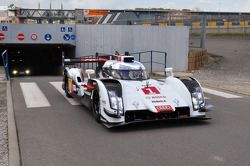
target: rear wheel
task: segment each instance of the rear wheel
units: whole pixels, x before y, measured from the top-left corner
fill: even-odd
[[[101,117],[100,112],[100,97],[98,91],[99,90],[94,90],[92,102],[92,109],[93,115],[96,121],[100,123],[101,122],[100,117]]]

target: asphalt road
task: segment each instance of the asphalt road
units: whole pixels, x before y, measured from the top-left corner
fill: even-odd
[[[73,106],[48,82],[55,81],[61,81],[61,77],[26,77],[24,78],[16,78],[11,81],[15,115],[16,119],[22,163],[23,166],[118,166],[195,166],[199,165],[210,166],[250,166],[250,115],[249,108],[250,102],[249,97],[244,97],[240,99],[228,99],[207,94],[208,101],[215,106],[214,111],[208,114],[214,119],[207,121],[170,121],[162,123],[146,123],[133,125],[112,129],[108,129],[102,125],[95,122],[91,113],[81,106]],[[20,87],[20,82],[35,82],[44,94],[50,103],[50,107],[36,108],[27,108],[24,99],[22,91]]]

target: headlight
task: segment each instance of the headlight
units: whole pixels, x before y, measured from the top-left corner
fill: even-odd
[[[18,71],[17,70],[13,70],[12,73],[13,75],[17,75],[18,73]]]
[[[28,74],[26,75],[30,74],[30,70],[26,70],[25,73],[26,74]]]
[[[121,117],[119,116],[123,115],[123,105],[122,98],[117,96],[116,92],[114,91],[108,91],[110,101],[110,105],[111,107],[114,111],[112,112],[108,111],[109,114],[112,114],[118,116],[116,117]]]
[[[204,107],[205,105],[204,97],[202,91],[200,87],[198,87],[194,90],[196,91],[192,93],[192,99],[194,110],[199,110],[199,109]]]

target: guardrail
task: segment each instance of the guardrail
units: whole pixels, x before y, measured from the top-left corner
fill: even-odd
[[[6,49],[2,54],[2,59],[4,67],[6,79],[9,80],[9,72],[8,57],[8,53]]]

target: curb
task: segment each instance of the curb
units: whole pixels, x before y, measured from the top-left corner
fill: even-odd
[[[7,81],[7,103],[8,121],[8,133],[9,151],[9,166],[20,166],[20,159],[19,148],[17,134],[15,119],[14,115],[13,106],[11,91],[10,85],[10,81]]]
[[[219,87],[214,85],[206,84],[203,83],[204,88],[205,87],[212,88],[216,90],[226,91],[227,92],[236,94],[246,96],[250,96],[250,93],[245,92],[247,93],[245,93],[234,90],[227,89]]]

